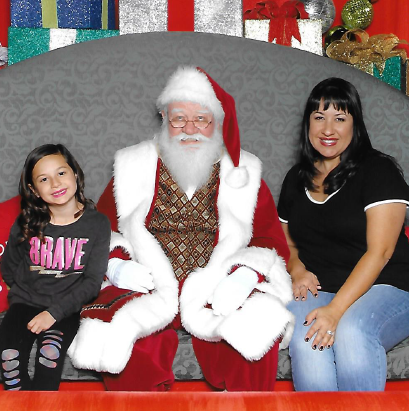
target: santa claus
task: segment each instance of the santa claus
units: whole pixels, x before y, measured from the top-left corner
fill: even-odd
[[[192,335],[193,348],[206,380],[217,389],[269,391],[275,387],[279,343],[286,347],[292,332],[293,318],[285,306],[292,298],[291,281],[284,265],[289,253],[270,191],[261,177],[262,165],[257,157],[241,149],[234,100],[203,69],[180,66],[168,81],[156,103],[164,121],[161,130],[153,139],[118,151],[115,156],[114,178],[100,199],[97,207],[110,217],[113,229],[111,248],[116,251],[109,263],[106,283],[96,302],[84,308],[79,332],[69,351],[75,366],[102,371],[107,390],[163,390],[173,383],[172,365],[178,342],[176,329],[183,328]]]

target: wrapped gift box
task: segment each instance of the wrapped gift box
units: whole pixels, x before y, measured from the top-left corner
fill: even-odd
[[[9,31],[8,64],[11,65],[28,58],[59,48],[77,43],[109,37],[115,36],[119,35],[119,30],[93,30],[71,29],[56,29],[34,28],[18,28],[10,27]]]
[[[384,82],[394,87],[399,90],[402,90],[402,78],[404,77],[403,73],[405,72],[405,64],[402,64],[401,56],[396,56],[386,59],[384,67],[381,73],[375,65],[373,68],[373,75]]]
[[[394,34],[381,34],[370,37],[366,32],[360,29],[354,29],[345,33],[340,39],[333,42],[327,47],[326,52],[327,56],[336,60],[344,62],[369,74],[374,76],[399,90],[403,91],[407,90],[406,83],[407,58],[405,50],[395,48],[400,44],[405,42],[400,40]],[[357,41],[357,37],[362,41]]]
[[[10,8],[11,18],[11,26],[16,27],[45,28],[102,29],[115,29],[115,0],[11,0]]]
[[[367,73],[390,85],[395,88],[404,92],[407,90],[406,83],[407,82],[406,75],[406,70],[407,64],[402,62],[401,57],[397,56],[386,59],[385,63],[379,64],[375,64],[371,62],[366,63],[352,64],[347,64]]]
[[[242,0],[191,0],[194,12],[192,16],[188,10],[184,18],[194,20],[194,31],[199,32],[216,33],[241,37],[243,29],[242,26]],[[139,33],[168,30],[168,17],[173,13],[179,13],[181,9],[174,7],[174,2],[166,0],[119,0],[119,29],[121,34]]]
[[[318,19],[297,19],[297,23],[301,38],[301,42],[294,37],[291,40],[291,47],[311,52],[319,55],[323,55],[322,44],[322,20]],[[270,25],[270,20],[245,20],[244,25],[244,36],[247,38],[264,41],[268,41]],[[275,43],[276,39],[272,42]]]

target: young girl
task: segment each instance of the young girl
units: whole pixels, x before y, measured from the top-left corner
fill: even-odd
[[[35,149],[28,155],[21,176],[19,190],[21,197],[21,213],[12,227],[9,239],[2,261],[2,276],[10,288],[9,297],[10,307],[0,325],[0,336],[1,376],[6,390],[58,390],[65,354],[77,331],[81,307],[96,297],[107,268],[110,236],[110,223],[105,216],[97,212],[93,203],[84,197],[84,173],[71,154],[63,145],[46,144]],[[37,339],[37,348],[34,377],[31,382],[28,373],[28,362],[31,349]]]

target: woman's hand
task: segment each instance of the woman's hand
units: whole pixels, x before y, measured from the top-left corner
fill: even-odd
[[[37,315],[28,323],[27,328],[33,333],[38,334],[49,329],[56,321],[52,315],[47,311],[43,311]]]
[[[318,292],[321,288],[319,281],[316,275],[306,269],[304,265],[300,260],[298,256],[298,250],[296,245],[292,239],[288,228],[288,224],[283,223],[281,224],[290,250],[290,258],[287,267],[292,279],[292,287],[294,299],[305,301],[309,290],[315,297],[318,297]]]
[[[298,271],[294,270],[291,272],[292,284],[293,295],[295,300],[300,300],[304,301],[307,297],[308,291],[309,291],[315,296],[313,297],[318,297],[318,292],[321,288],[319,281],[316,275],[309,271],[304,268],[302,270],[301,267]]]
[[[325,347],[330,348],[334,343],[335,333],[338,323],[342,316],[342,313],[334,307],[326,305],[310,312],[306,317],[305,326],[312,324],[305,337],[305,341],[307,342],[314,338],[311,344],[314,350],[318,348],[321,352]]]

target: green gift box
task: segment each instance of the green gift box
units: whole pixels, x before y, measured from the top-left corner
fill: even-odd
[[[9,27],[8,36],[8,64],[11,65],[23,60],[42,54],[46,52],[70,45],[87,41],[110,37],[119,35],[119,30],[99,30],[77,29],[58,29],[36,28],[21,28]]]
[[[399,90],[402,90],[402,76],[404,72],[404,65],[402,64],[402,60],[400,56],[394,56],[386,59],[382,73],[380,71],[376,65],[374,65],[373,70],[373,75],[377,78]]]
[[[370,37],[364,30],[358,29],[353,29],[344,33],[340,40],[336,40],[329,44],[326,50],[327,56],[336,60],[344,62],[369,74],[375,77],[397,89],[405,92],[406,88],[406,73],[407,67],[406,62],[407,56],[405,50],[396,48],[399,44],[407,44],[406,40],[401,40],[393,34],[380,34]]]

